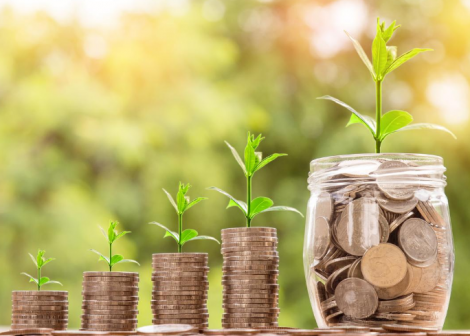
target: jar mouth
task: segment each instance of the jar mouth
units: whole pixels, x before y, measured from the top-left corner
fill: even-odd
[[[409,184],[427,186],[435,188],[446,186],[446,178],[444,174],[445,170],[442,157],[424,154],[400,153],[382,153],[378,154],[373,153],[369,154],[361,154],[341,155],[321,158],[310,161],[310,171],[308,181],[310,190],[314,184],[323,184],[329,186],[341,186],[360,182],[364,184],[375,184],[379,178],[382,183],[388,183],[397,185],[404,184]],[[392,164],[382,165],[386,161],[394,161],[399,163],[396,165]]]

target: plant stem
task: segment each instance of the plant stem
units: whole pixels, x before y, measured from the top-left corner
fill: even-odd
[[[247,176],[247,213],[246,220],[247,218],[246,225],[247,227],[251,227],[251,220],[250,216],[251,210],[251,206],[252,188],[252,176]]]
[[[376,141],[376,153],[380,153],[381,149],[381,145],[380,134],[381,127],[382,107],[382,80],[378,80],[377,82],[376,80],[376,133],[375,137]]]
[[[112,269],[111,261],[112,257],[112,243],[110,243],[109,246],[109,261],[110,261],[109,266],[109,270],[111,273]]]
[[[39,266],[38,268],[37,271],[38,269],[37,275],[38,273],[38,279],[37,277],[38,282],[37,287],[39,292],[41,289],[40,283],[41,275],[41,269]]]
[[[178,250],[179,253],[183,252],[182,251],[181,239],[182,233],[183,218],[183,214],[178,214],[178,219],[179,229],[178,234],[179,232]]]

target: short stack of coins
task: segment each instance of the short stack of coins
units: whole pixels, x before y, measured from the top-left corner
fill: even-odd
[[[278,302],[279,287],[278,282],[278,274],[279,256],[277,250],[277,232],[275,228],[263,227],[242,227],[222,230],[223,276],[222,280],[223,290],[223,304],[224,312],[222,322],[223,328],[267,328],[277,326],[279,313]]]
[[[48,328],[58,330],[63,330],[67,329],[68,323],[68,291],[12,291],[12,312],[11,329],[39,328]]]
[[[82,303],[81,330],[86,331],[134,331],[137,325],[138,303],[138,291],[139,277],[138,273],[130,272],[84,272],[83,277],[83,299]]]
[[[153,287],[152,294],[151,306],[153,314],[153,324],[157,325],[166,324],[182,324],[191,325],[201,330],[208,328],[208,312],[207,305],[208,289],[209,285],[207,276],[209,271],[207,253],[160,253],[152,255],[152,265],[153,269],[152,276]]]
[[[395,325],[421,328],[438,328],[442,325],[449,299],[453,264],[450,224],[445,201],[441,201],[440,196],[431,186],[422,186],[416,181],[430,179],[416,164],[397,161],[364,160],[359,163],[343,162],[332,168],[329,180],[325,185],[329,185],[318,196],[315,208],[315,228],[313,249],[314,261],[311,266],[311,279],[315,278],[313,287],[320,311],[327,327],[333,327],[353,325],[370,326]]]

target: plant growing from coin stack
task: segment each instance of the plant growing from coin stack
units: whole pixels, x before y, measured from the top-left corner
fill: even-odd
[[[117,264],[124,263],[134,263],[140,265],[137,261],[129,259],[124,259],[123,255],[117,254],[113,255],[112,248],[115,241],[131,232],[129,231],[124,231],[119,233],[116,229],[118,222],[111,221],[107,231],[100,227],[101,232],[106,239],[108,243],[109,249],[109,256],[105,256],[96,250],[92,249],[89,250],[99,255],[99,261],[104,261],[108,264],[110,273],[113,267]]]
[[[263,159],[262,157],[262,153],[257,151],[259,144],[265,138],[260,135],[257,137],[248,133],[247,144],[244,153],[244,161],[240,156],[234,147],[232,147],[227,141],[226,143],[243,172],[246,178],[247,193],[246,196],[246,202],[237,199],[221,189],[214,187],[207,188],[210,190],[215,190],[229,198],[229,203],[227,207],[236,207],[240,209],[246,218],[246,227],[251,227],[251,223],[254,217],[262,213],[277,211],[293,211],[304,217],[297,209],[286,206],[273,206],[273,201],[267,197],[258,197],[252,200],[252,182],[254,174],[271,162],[282,156],[288,155],[275,153],[268,156]]]
[[[43,250],[39,249],[36,257],[34,257],[30,252],[29,255],[33,262],[36,266],[37,270],[37,278],[34,277],[24,272],[20,274],[25,275],[30,278],[30,282],[34,282],[37,286],[37,290],[40,291],[42,286],[49,284],[57,284],[62,285],[60,282],[51,280],[47,277],[43,277],[42,274],[42,269],[45,265],[54,260],[56,259],[54,258],[50,258],[46,259],[44,256],[45,252],[45,250]]]
[[[191,202],[189,196],[186,196],[191,186],[189,183],[185,184],[180,182],[176,198],[176,203],[175,201],[169,192],[164,189],[163,190],[176,211],[178,218],[178,232],[174,232],[165,226],[157,222],[148,223],[156,225],[166,230],[164,237],[172,237],[176,241],[178,248],[178,252],[182,252],[183,245],[184,245],[188,242],[198,240],[212,240],[220,243],[216,238],[204,235],[199,235],[197,231],[193,229],[187,229],[183,230],[183,216],[185,212],[200,202],[208,198],[202,197],[198,197]]]
[[[350,106],[336,98],[329,96],[318,97],[322,99],[330,100],[344,107],[352,113],[350,120],[346,126],[354,124],[362,124],[371,132],[376,144],[376,153],[380,153],[381,149],[381,145],[385,138],[391,134],[398,132],[421,129],[431,129],[444,131],[450,134],[455,138],[454,134],[446,128],[442,126],[428,123],[421,123],[411,124],[413,118],[408,112],[400,110],[392,110],[382,115],[382,84],[386,76],[406,62],[423,52],[432,51],[432,49],[422,48],[415,48],[397,57],[397,46],[387,46],[397,28],[401,27],[394,21],[387,29],[384,22],[381,23],[379,17],[377,20],[376,35],[373,41],[372,48],[372,63],[369,59],[359,42],[347,34],[361,59],[368,69],[375,83],[376,95],[376,104],[375,119],[369,116],[360,113]]]

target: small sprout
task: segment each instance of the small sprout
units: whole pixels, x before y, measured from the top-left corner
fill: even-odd
[[[392,110],[382,115],[382,83],[386,75],[390,73],[417,55],[423,52],[432,51],[432,49],[422,48],[415,48],[397,57],[397,46],[387,46],[387,42],[391,39],[395,30],[401,27],[394,20],[388,28],[385,27],[385,21],[381,23],[379,17],[377,20],[376,35],[373,41],[372,48],[372,63],[359,43],[359,42],[346,33],[351,40],[355,49],[368,69],[376,85],[376,114],[375,119],[369,116],[360,113],[345,103],[333,97],[329,96],[318,97],[322,99],[330,100],[352,112],[351,118],[346,126],[354,124],[362,124],[371,132],[376,144],[376,153],[380,153],[381,149],[381,144],[388,135],[398,132],[421,129],[431,129],[443,131],[449,133],[452,137],[456,138],[452,132],[443,126],[427,123],[423,123],[409,124],[413,121],[413,117],[408,112],[400,110]]]
[[[111,272],[114,265],[121,263],[134,263],[140,266],[140,265],[137,261],[129,259],[125,259],[122,255],[117,254],[113,255],[112,252],[112,246],[115,241],[131,232],[129,231],[124,231],[120,233],[116,230],[116,226],[120,223],[116,222],[111,222],[106,232],[101,226],[100,228],[101,232],[106,239],[108,243],[109,247],[109,257],[105,256],[99,252],[93,249],[89,249],[100,256],[98,260],[99,261],[103,260],[107,263],[109,267],[109,271]]]
[[[39,249],[36,257],[34,257],[30,252],[29,255],[36,266],[37,270],[37,279],[32,276],[28,274],[23,272],[21,274],[26,276],[30,278],[30,282],[32,282],[36,283],[38,291],[40,291],[42,286],[48,284],[57,284],[62,285],[60,282],[51,280],[47,277],[42,277],[41,273],[44,266],[55,259],[56,258],[51,258],[45,259],[44,254],[45,254],[45,250],[41,250]]]
[[[220,243],[216,238],[209,236],[199,235],[197,231],[192,229],[187,229],[183,231],[183,214],[189,209],[200,202],[208,198],[203,197],[199,197],[190,202],[190,197],[186,195],[190,188],[190,184],[184,184],[180,182],[176,199],[176,203],[170,193],[163,189],[169,200],[175,209],[178,216],[178,232],[172,231],[162,224],[155,222],[148,223],[158,226],[166,230],[164,237],[172,237],[176,242],[178,246],[178,252],[182,252],[182,248],[185,243],[196,240],[213,240],[220,244]]]
[[[244,162],[241,158],[235,148],[233,148],[227,141],[226,143],[238,163],[244,172],[247,182],[247,202],[244,202],[235,198],[226,192],[216,187],[210,187],[207,189],[217,191],[229,198],[229,203],[227,207],[236,207],[240,209],[246,218],[246,226],[251,228],[251,222],[254,217],[259,214],[274,211],[290,211],[295,212],[303,216],[297,209],[285,206],[273,206],[273,201],[266,197],[258,197],[252,200],[252,179],[255,173],[265,166],[279,157],[288,155],[286,154],[272,154],[263,159],[262,157],[262,153],[256,151],[260,143],[264,138],[260,135],[257,137],[248,133],[247,146],[245,147],[244,158]]]

